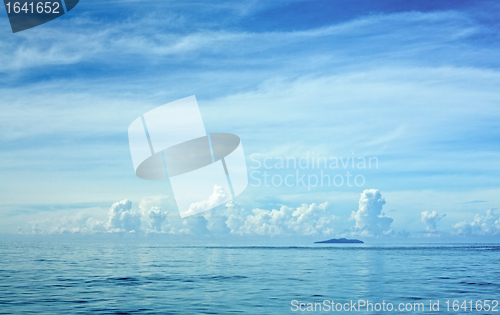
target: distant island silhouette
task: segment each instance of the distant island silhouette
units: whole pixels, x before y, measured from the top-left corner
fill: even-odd
[[[330,239],[330,240],[314,242],[315,243],[364,243],[363,241],[355,239],[352,239],[340,238],[338,239]]]

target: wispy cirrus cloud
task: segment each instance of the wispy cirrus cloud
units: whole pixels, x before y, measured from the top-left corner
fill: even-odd
[[[48,25],[44,31],[26,32],[14,37],[0,37],[0,56],[9,58],[0,58],[0,72],[53,66],[85,63],[86,68],[98,64],[110,66],[114,64],[121,65],[132,58],[136,66],[176,62],[209,65],[216,60],[218,68],[231,65],[241,69],[257,63],[261,66],[265,64],[283,67],[294,60],[312,57],[337,66],[348,63],[367,64],[374,62],[414,60],[421,56],[438,50],[442,52],[434,56],[435,61],[441,55],[452,60],[468,63],[465,54],[469,53],[468,57],[488,53],[487,46],[480,52],[474,50],[477,45],[485,45],[472,40],[481,36],[491,36],[489,29],[477,21],[458,11],[426,12],[409,12],[369,15],[331,25],[310,29],[291,31],[255,31],[242,29],[232,30],[221,29],[214,25],[203,25],[187,31],[177,26],[185,23],[178,14],[167,14],[161,17],[130,18],[112,23],[87,16],[73,18],[65,21],[66,28]],[[458,50],[457,43],[471,43]],[[314,65],[312,59],[307,65]]]

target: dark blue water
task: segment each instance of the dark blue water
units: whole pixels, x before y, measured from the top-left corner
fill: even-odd
[[[345,303],[358,299],[395,304],[422,302],[426,307],[422,313],[445,314],[469,313],[480,314],[498,314],[498,306],[496,311],[446,311],[446,300],[470,301],[500,299],[500,246],[486,245],[396,246],[373,246],[365,245],[292,247],[176,246],[158,244],[110,243],[0,242],[0,314],[235,314],[292,314],[312,312],[292,312],[291,300],[304,303],[321,303],[325,300]],[[428,309],[429,300],[440,301],[440,311],[431,313]],[[367,313],[365,309],[357,313]]]

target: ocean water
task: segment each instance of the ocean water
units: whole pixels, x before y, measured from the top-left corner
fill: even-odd
[[[407,313],[432,314],[498,314],[500,307],[488,311],[452,310],[453,300],[475,306],[478,300],[500,300],[500,245],[326,245],[298,247],[279,246],[176,246],[165,244],[63,242],[0,242],[0,314],[285,314],[312,313],[307,311],[293,311],[303,302],[302,309],[306,309],[308,303],[341,303],[362,300],[371,303],[391,303],[395,309],[402,302],[403,307],[424,302],[424,310],[419,312],[412,310]],[[355,305],[355,309],[341,310],[336,313],[388,313],[383,311],[367,310]],[[439,300],[440,311],[429,311],[431,299],[433,304]],[[449,300],[450,311],[445,307]]]

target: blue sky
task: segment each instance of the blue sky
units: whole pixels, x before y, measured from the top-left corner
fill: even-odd
[[[214,210],[209,215],[230,217],[229,210],[243,207],[252,220],[245,231],[258,233],[256,225],[272,225],[272,209],[301,209],[303,203],[311,208],[310,222],[329,217],[328,227],[316,227],[317,235],[357,235],[360,223],[351,212],[361,213],[360,203],[365,189],[378,189],[385,202],[381,211],[373,207],[373,220],[382,212],[393,220],[387,231],[373,236],[396,238],[406,236],[418,238],[480,235],[494,239],[500,231],[500,223],[494,209],[500,206],[500,140],[499,3],[492,1],[232,1],[212,3],[200,1],[108,1],[82,1],[69,14],[36,28],[12,35],[5,11],[0,10],[0,175],[0,233],[48,233],[61,230],[88,231],[79,226],[90,219],[108,223],[109,211],[150,213],[151,206],[173,214],[168,184],[141,180],[134,175],[128,146],[127,127],[135,118],[154,107],[195,94],[208,132],[230,132],[241,136],[250,172],[252,153],[261,157],[304,157],[307,153],[327,157],[378,157],[379,169],[352,171],[365,177],[364,187],[248,187],[233,206]],[[286,221],[287,232],[300,234],[307,229]],[[131,208],[109,208],[114,202],[131,199]],[[270,169],[270,175],[287,175],[286,171]],[[260,218],[252,209],[267,211]],[[325,210],[317,206],[329,202]]]

